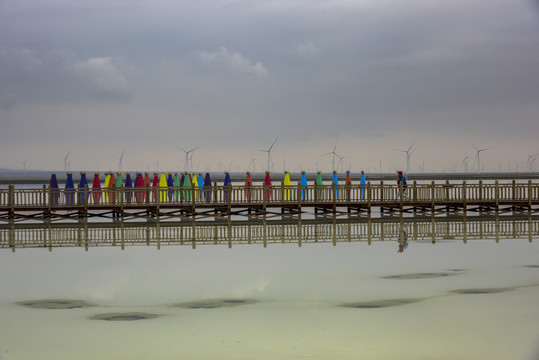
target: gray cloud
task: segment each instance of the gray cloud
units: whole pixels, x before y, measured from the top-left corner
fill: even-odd
[[[217,51],[213,52],[198,51],[198,58],[204,63],[210,65],[223,66],[236,72],[261,78],[269,76],[269,71],[259,62],[254,62],[248,58],[237,52],[231,52],[225,47],[220,47]]]
[[[77,77],[82,80],[84,84],[90,88],[97,96],[104,97],[113,97],[120,98],[129,94],[129,89],[127,81],[121,72],[116,67],[112,58],[108,57],[101,58],[93,58],[75,63],[70,65],[69,71]]]
[[[297,46],[296,51],[301,57],[308,58],[313,58],[317,57],[320,53],[321,51],[319,47],[313,42],[312,41],[308,41],[300,44]]]
[[[12,48],[0,47],[0,108],[9,109],[20,103],[38,102],[66,103],[72,101],[86,101],[94,99],[103,99],[115,101],[128,99],[130,95],[130,90],[127,80],[119,69],[118,61],[110,57],[96,58],[81,60],[72,52],[63,50],[41,53],[27,48]]]

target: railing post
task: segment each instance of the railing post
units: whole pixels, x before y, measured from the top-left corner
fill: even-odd
[[[268,194],[267,189],[267,185],[265,184],[263,184],[263,209],[264,213],[266,212],[267,200]]]
[[[190,193],[191,199],[190,197],[191,203],[191,210],[193,218],[193,222],[195,219],[195,207],[196,209],[195,200],[195,187],[192,182],[191,187],[191,189],[187,191],[191,191],[191,195]],[[186,176],[188,176],[187,174]]]
[[[495,180],[495,211],[498,212],[499,210],[499,185],[498,180]]]
[[[78,185],[76,185],[76,189],[74,192],[73,200],[75,205],[82,205],[82,196],[80,184]]]
[[[298,187],[297,195],[298,207],[298,213],[301,214],[301,208],[302,204],[301,203],[302,187],[300,182],[298,181],[297,185]]]
[[[87,220],[88,212],[88,204],[89,200],[88,193],[88,185],[85,185],[84,190],[84,215]]]
[[[160,190],[161,188],[158,183],[155,187],[157,189],[154,189],[155,198],[156,206],[157,211],[159,211],[160,205]]]
[[[466,200],[467,202],[467,192],[466,181],[463,181],[462,188],[462,194],[463,208],[463,212],[466,213],[467,209]]]
[[[52,186],[48,185],[48,213],[49,219],[50,219],[52,212],[52,194],[51,187]]]
[[[336,213],[336,185],[334,182],[332,185],[332,193],[333,209],[333,213]]]
[[[404,185],[402,181],[401,181],[399,185],[399,210],[402,214],[403,208],[403,198],[404,194],[403,193]]]
[[[42,206],[46,205],[47,191],[47,186],[45,185],[42,186],[43,190],[42,193],[42,197],[40,205]]]
[[[435,188],[435,182],[433,181],[431,181],[431,210],[433,214],[435,211],[435,193],[436,195]]]
[[[124,215],[124,184],[122,184],[120,188],[120,194],[119,192],[120,200],[120,209],[121,213],[122,223],[123,225]]]
[[[228,191],[227,194],[227,215],[229,216],[229,220],[230,220],[231,212],[231,205],[232,191],[232,187],[229,183],[229,185],[227,185],[227,190],[224,191]]]
[[[528,200],[528,211],[531,211],[532,209],[531,204],[532,206],[532,191],[531,180],[528,180],[527,190]]]
[[[9,190],[8,201],[10,210],[9,211],[9,220],[10,222],[14,221],[15,207],[15,202],[14,185],[10,184],[9,186]]]
[[[512,180],[512,200],[515,201],[516,199],[516,181],[514,180]]]
[[[367,201],[368,213],[372,212],[371,211],[372,192],[372,188],[371,183],[369,180],[367,183]]]
[[[417,201],[417,182],[415,179],[413,182],[412,196],[412,200],[414,201]],[[416,208],[414,205],[414,209]]]
[[[483,198],[483,191],[482,180],[479,180],[479,200],[482,200]]]
[[[383,202],[384,198],[384,191],[383,184],[383,180],[381,180],[380,183],[380,202]],[[380,209],[380,213],[384,213],[384,208],[381,204]]]

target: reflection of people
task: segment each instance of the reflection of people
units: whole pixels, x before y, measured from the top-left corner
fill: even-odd
[[[407,248],[408,244],[407,237],[408,237],[407,230],[406,226],[403,226],[400,230],[398,239],[399,247],[398,252],[402,253]]]
[[[398,185],[400,192],[401,182],[402,184],[402,196],[405,198],[407,198],[406,192],[407,186],[407,177],[404,173],[403,171],[397,171],[398,175],[397,185]]]

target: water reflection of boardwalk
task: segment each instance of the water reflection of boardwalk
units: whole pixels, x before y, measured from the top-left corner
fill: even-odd
[[[401,229],[406,225],[408,241],[459,241],[465,243],[469,240],[490,239],[494,240],[524,238],[530,240],[539,237],[539,216],[495,216],[412,218],[370,218],[321,220],[287,220],[258,222],[248,221],[220,222],[167,222],[151,224],[120,222],[116,223],[54,224],[23,224],[4,226],[0,227],[0,247],[13,249],[42,247],[51,249],[55,247],[82,247],[88,248],[106,246],[148,246],[185,245],[195,247],[201,245],[223,245],[230,246],[244,244],[282,244],[293,243],[298,245],[316,243],[362,242],[385,241],[397,240]]]
[[[31,220],[47,221],[88,219],[94,217],[107,217],[117,219],[163,218],[180,219],[225,218],[235,215],[243,215],[253,218],[266,217],[282,213],[299,214],[309,209],[317,213],[359,212],[368,213],[375,209],[385,212],[437,213],[444,212],[489,211],[499,212],[520,210],[536,212],[539,207],[539,184],[530,181],[523,183],[512,182],[502,183],[495,181],[490,183],[458,184],[442,183],[418,184],[414,182],[405,189],[382,183],[368,183],[364,185],[307,185],[273,186],[258,185],[248,186],[213,186],[187,187],[113,188],[107,190],[81,189],[52,189],[46,186],[41,189],[17,189],[11,186],[7,189],[0,189],[0,221],[11,222]]]

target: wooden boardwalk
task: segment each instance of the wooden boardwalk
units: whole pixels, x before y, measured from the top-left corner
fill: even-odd
[[[415,213],[427,213],[481,211],[492,211],[496,212],[515,211],[537,212],[539,205],[539,183],[530,181],[526,182],[494,182],[468,184],[464,182],[457,184],[447,182],[423,184],[414,182],[405,189],[399,189],[395,184],[369,183],[365,185],[287,186],[278,185],[269,187],[264,185],[244,186],[217,186],[193,188],[126,188],[122,187],[96,190],[90,188],[78,189],[52,189],[46,185],[41,188],[15,188],[12,184],[6,189],[0,189],[0,222],[15,222],[32,220],[45,221],[73,220],[84,221],[93,217],[111,218],[116,220],[143,219],[189,219],[212,218],[229,219],[235,215],[243,215],[253,218],[280,216],[284,213],[297,216],[306,211],[317,213],[368,213],[377,208],[380,212]]]
[[[202,245],[220,245],[229,246],[247,244],[268,246],[268,244],[308,244],[329,243],[335,246],[339,243],[348,242],[362,242],[395,241],[405,233],[409,242],[425,241],[433,244],[440,241],[456,241],[464,243],[471,240],[491,240],[497,242],[510,239],[526,239],[530,242],[539,237],[539,216],[529,214],[508,216],[491,215],[466,217],[460,216],[438,217],[433,219],[412,217],[337,219],[323,221],[315,220],[288,220],[215,222],[168,222],[149,224],[123,222],[119,223],[110,223],[32,224],[28,223],[0,225],[0,248],[8,249],[35,248],[78,247],[90,248],[111,246],[123,249],[127,246],[150,246],[158,248],[162,246],[189,246],[193,248]]]

